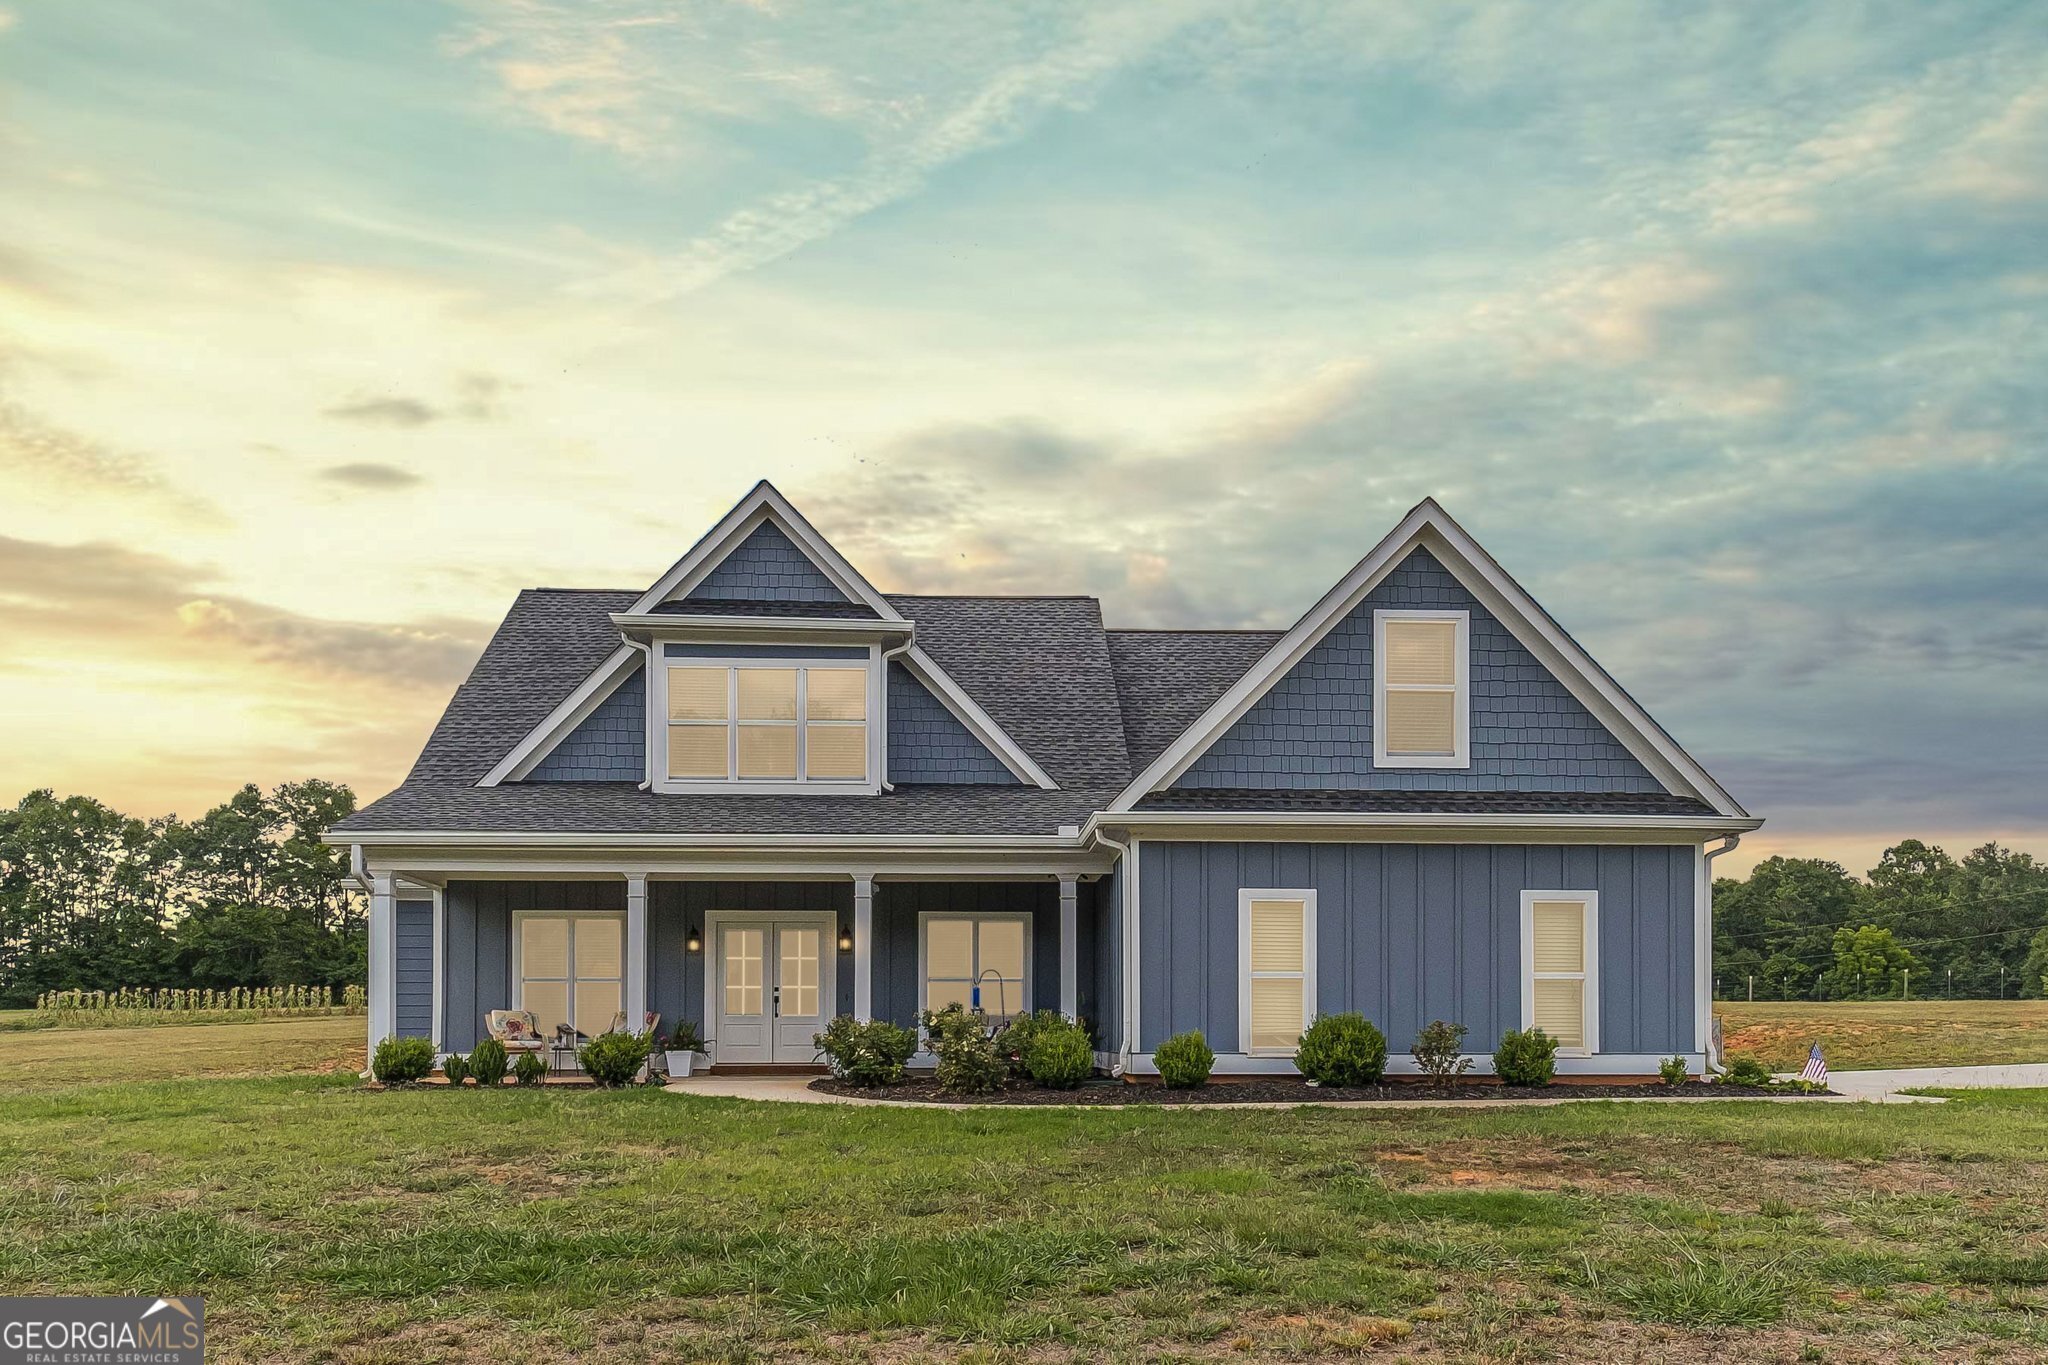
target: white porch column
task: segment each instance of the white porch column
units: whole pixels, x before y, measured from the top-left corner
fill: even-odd
[[[867,1021],[873,1017],[873,913],[874,879],[873,873],[854,873],[854,916],[853,939],[854,997],[852,1013],[858,1020]]]
[[[368,967],[367,1042],[372,1054],[378,1043],[396,1033],[395,996],[396,971],[395,896],[395,878],[389,874],[376,874],[371,877],[367,948]]]
[[[647,875],[643,872],[626,873],[625,974],[623,1007],[629,1029],[637,1033],[643,1027],[647,1008],[648,959],[647,942],[648,938]]]
[[[1059,1012],[1070,1019],[1078,1016],[1078,901],[1077,874],[1061,873],[1059,879],[1060,918],[1059,941]]]

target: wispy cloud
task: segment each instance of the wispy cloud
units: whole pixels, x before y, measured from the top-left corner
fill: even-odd
[[[388,463],[372,462],[357,462],[328,466],[318,471],[318,476],[325,481],[364,491],[390,491],[416,486],[423,482],[422,477],[416,473]]]

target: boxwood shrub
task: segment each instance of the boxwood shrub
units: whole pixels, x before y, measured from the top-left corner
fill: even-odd
[[[1493,1056],[1495,1073],[1503,1084],[1514,1086],[1546,1086],[1554,1077],[1557,1040],[1536,1028],[1505,1031]]]
[[[626,1085],[634,1079],[650,1054],[652,1042],[651,1035],[644,1033],[636,1034],[621,1031],[601,1034],[582,1046],[577,1055],[583,1069],[598,1086],[613,1087]]]
[[[1294,1059],[1296,1067],[1303,1075],[1325,1086],[1341,1087],[1377,1084],[1384,1075],[1388,1049],[1383,1033],[1358,1012],[1347,1012],[1318,1017],[1301,1036]]]
[[[387,1085],[410,1085],[424,1079],[433,1069],[435,1060],[434,1047],[429,1039],[416,1037],[388,1037],[379,1042],[372,1056],[371,1069],[375,1079]]]
[[[1199,1088],[1207,1082],[1212,1072],[1215,1056],[1200,1030],[1192,1030],[1171,1037],[1155,1049],[1154,1060],[1163,1084],[1170,1088],[1183,1089]]]

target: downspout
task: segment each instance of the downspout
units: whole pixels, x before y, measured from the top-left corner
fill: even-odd
[[[905,639],[900,645],[882,651],[880,656],[881,686],[884,696],[884,705],[880,708],[881,742],[880,748],[881,762],[881,790],[886,793],[896,790],[889,778],[888,767],[888,739],[889,717],[886,701],[887,691],[888,666],[892,660],[908,652],[915,644],[914,636]]]
[[[1703,898],[1704,911],[1703,940],[1700,949],[1708,984],[1703,998],[1708,1017],[1706,1036],[1707,1045],[1706,1070],[1719,1072],[1723,1070],[1718,1053],[1713,1025],[1712,1005],[1713,1001],[1711,957],[1712,949],[1712,907],[1713,879],[1712,864],[1715,859],[1734,850],[1741,840],[1741,834],[1728,834],[1717,848],[1703,848],[1702,865],[1702,887],[1699,893]]]
[[[650,642],[634,639],[621,630],[621,642],[643,653],[643,671],[646,693],[651,699],[653,686],[654,653]],[[652,785],[653,755],[650,733],[646,762],[643,766],[643,779],[636,785],[639,791],[649,791]],[[651,725],[643,718],[643,728],[651,732]]]
[[[350,877],[361,892],[367,895],[372,889],[362,845],[358,842],[350,845]]]
[[[1134,887],[1137,867],[1128,843],[1110,837],[1097,828],[1092,836],[1095,843],[1115,850],[1125,873],[1120,879],[1120,895],[1123,901],[1122,925],[1125,950],[1122,977],[1118,984],[1123,996],[1119,1012],[1123,1019],[1116,1060],[1111,1067],[1111,1075],[1124,1077],[1135,1049],[1135,1011],[1132,1007],[1129,985],[1136,971],[1134,947],[1135,905]]]

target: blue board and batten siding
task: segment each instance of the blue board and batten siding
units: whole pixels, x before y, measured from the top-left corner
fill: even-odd
[[[1239,1051],[1239,893],[1241,889],[1315,890],[1317,899],[1315,973],[1318,1013],[1359,1010],[1384,1030],[1392,1054],[1403,1054],[1422,1026],[1438,1018],[1465,1025],[1468,1051],[1488,1053],[1503,1030],[1521,1027],[1520,903],[1523,890],[1599,892],[1600,1052],[1617,1054],[1695,1053],[1694,846],[1615,846],[1206,843],[1146,841],[1140,845],[1140,1053],[1178,1032],[1200,1028],[1218,1053]]]
[[[512,914],[518,911],[624,912],[624,880],[605,881],[490,882],[450,881],[444,893],[444,1050],[468,1052],[483,1035],[483,1015],[489,1010],[510,1007]]]
[[[399,900],[394,907],[395,987],[395,1025],[398,1035],[408,1037],[431,1037],[433,1032],[433,912],[431,900]]]
[[[1410,554],[1226,732],[1172,785],[1190,789],[1430,790],[1661,793],[1664,786],[1441,563],[1423,549]],[[1372,755],[1373,620],[1378,609],[1443,609],[1469,612],[1470,767],[1460,769],[1375,768]]]

